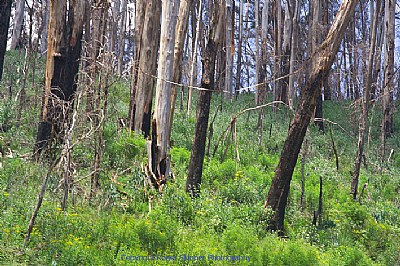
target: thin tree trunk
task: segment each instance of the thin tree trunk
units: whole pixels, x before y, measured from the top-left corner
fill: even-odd
[[[49,0],[43,0],[42,3],[42,15],[43,33],[41,34],[40,43],[40,52],[43,53],[47,50],[47,46],[48,42],[47,38],[48,36],[48,31],[49,13],[49,4],[50,6]],[[85,34],[87,34],[86,31]]]
[[[126,22],[127,4],[127,0],[122,0],[121,15],[120,24],[120,28],[119,26],[120,31],[118,43],[118,67],[117,72],[118,70],[118,75],[121,76],[123,72],[124,55],[126,35]]]
[[[243,13],[244,5],[243,1],[245,0],[240,0],[239,15],[239,20],[238,31],[239,29],[238,43],[237,62],[235,86],[235,92],[234,94],[236,98],[237,98],[240,92],[241,82],[241,78],[242,58],[242,47],[243,43],[242,38],[243,40]]]
[[[134,43],[134,53],[132,61],[131,71],[130,92],[130,98],[128,115],[129,125],[129,130],[135,130],[134,126],[135,116],[135,112],[136,112],[135,108],[136,100],[135,101],[136,90],[139,72],[140,50],[141,52],[142,41],[142,37],[144,25],[144,16],[139,14],[145,14],[145,10],[146,6],[144,0],[137,0],[135,6],[135,20]]]
[[[294,13],[292,16],[292,32],[291,39],[290,60],[290,67],[289,72],[290,74],[289,78],[288,91],[288,101],[290,109],[294,109],[294,100],[296,96],[296,92],[294,87],[294,83],[296,76],[294,73],[295,69],[295,64],[297,56],[298,46],[299,24],[298,26],[299,16],[299,9],[300,11],[299,2],[297,1],[292,1],[292,3],[295,2],[294,5]]]
[[[202,14],[202,0],[199,1],[198,14],[196,28],[196,32],[194,40],[194,47],[192,53],[192,60],[190,70],[190,80],[188,94],[187,111],[187,115],[189,116],[191,108],[192,102],[192,94],[193,90],[192,88],[194,84],[195,78],[196,78],[195,67],[197,63],[197,50],[200,34],[201,12]]]
[[[6,51],[8,35],[9,24],[11,12],[11,5],[12,1],[10,0],[2,0],[0,3],[0,80],[1,82],[2,78],[4,63],[4,58]]]
[[[376,38],[378,19],[379,9],[381,9],[381,0],[376,0],[376,15],[373,22],[372,29],[370,45],[368,60],[368,64],[366,84],[364,88],[363,97],[363,101],[361,111],[361,120],[359,128],[357,149],[354,167],[353,176],[350,193],[355,200],[358,192],[358,187],[360,171],[361,164],[363,156],[365,140],[366,132],[368,124],[368,113],[372,80],[372,76],[374,59],[376,44]]]
[[[16,3],[16,7],[14,19],[14,25],[11,42],[10,47],[10,49],[14,50],[17,49],[22,48],[21,41],[21,33],[23,29],[24,17],[25,4],[25,0],[17,0]]]
[[[233,54],[234,48],[232,35],[233,33],[233,28],[232,19],[231,19],[233,15],[233,4],[232,0],[226,0],[226,37],[225,35],[226,41],[226,62],[225,85],[225,97],[229,99],[232,95],[233,75],[232,69],[233,71],[233,64],[232,66],[233,58]]]
[[[214,78],[216,54],[216,47],[218,47],[220,41],[222,28],[222,21],[221,16],[224,16],[221,11],[223,5],[218,1],[214,1],[214,7],[212,13],[212,18],[211,18],[207,44],[203,52],[202,60],[203,64],[202,71],[202,87],[208,90],[200,91],[197,106],[197,118],[191,156],[188,171],[188,177],[186,183],[186,191],[193,197],[199,196],[203,165],[205,153],[206,139],[209,116],[210,108],[211,94],[214,87]]]
[[[281,76],[281,67],[282,45],[282,12],[281,1],[275,1],[274,10],[274,66],[274,101],[282,101],[281,80],[279,79]]]
[[[256,67],[255,72],[256,70],[255,77],[255,84],[257,85],[261,82],[259,81],[260,73],[260,45],[259,40],[260,34],[259,15],[259,0],[255,0],[255,8],[254,6],[255,12],[255,32],[256,52],[255,59]],[[259,90],[258,92],[258,87],[256,87],[255,100],[255,105],[258,105],[258,96]]]
[[[307,82],[304,88],[299,101],[298,108],[283,148],[279,163],[276,169],[274,178],[265,203],[265,207],[270,207],[274,213],[269,223],[269,230],[278,231],[282,235],[283,230],[285,210],[290,189],[290,184],[292,176],[297,160],[300,149],[316,104],[316,99],[320,92],[323,79],[327,74],[335,58],[350,19],[353,16],[358,0],[343,0],[335,20],[326,38],[314,55]]]
[[[261,64],[262,69],[261,71],[260,80],[263,84],[257,87],[257,96],[259,104],[262,104],[264,101],[268,90],[268,86],[267,83],[268,79],[266,73],[267,73],[268,53],[267,49],[268,45],[268,41],[269,19],[269,8],[270,2],[269,0],[265,0],[264,3],[262,11],[261,20],[261,60],[262,66]]]
[[[396,1],[392,0],[386,0],[385,3],[385,32],[386,36],[385,51],[385,73],[383,93],[383,113],[381,129],[381,159],[383,163],[385,157],[385,153],[386,139],[392,136],[393,130],[393,102],[394,80],[394,52],[395,48],[394,35]]]
[[[182,70],[183,70],[182,66],[182,62],[183,52],[185,41],[186,35],[187,37],[188,22],[190,7],[192,4],[192,0],[181,0],[179,10],[177,23],[175,33],[174,55],[173,70],[173,77],[172,82],[179,83],[181,75]],[[169,137],[172,129],[173,122],[173,118],[175,109],[175,105],[177,93],[177,85],[172,84],[171,93],[171,112],[169,122]]]

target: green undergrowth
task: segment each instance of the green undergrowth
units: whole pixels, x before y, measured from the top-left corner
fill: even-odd
[[[28,244],[24,247],[24,238],[43,178],[49,173],[48,157],[36,163],[30,158],[38,120],[38,108],[23,109],[20,121],[16,121],[18,103],[6,94],[1,94],[0,109],[0,141],[2,155],[0,162],[0,265],[339,265],[398,265],[400,261],[400,170],[400,136],[397,131],[387,142],[387,156],[383,163],[380,159],[379,124],[380,115],[379,104],[372,113],[368,163],[361,168],[359,200],[351,200],[349,193],[357,140],[353,130],[352,102],[324,102],[325,128],[325,135],[311,125],[307,133],[305,149],[300,156],[292,179],[285,219],[285,239],[266,231],[271,212],[263,207],[288,130],[291,113],[285,106],[265,107],[262,135],[257,130],[259,110],[245,112],[237,117],[235,141],[231,133],[225,134],[233,118],[242,110],[253,106],[254,95],[242,95],[232,103],[214,93],[211,108],[211,116],[217,113],[203,170],[201,195],[192,200],[185,191],[186,174],[189,163],[195,123],[195,109],[188,117],[185,110],[176,109],[171,140],[172,147],[170,151],[174,180],[170,180],[161,195],[147,186],[144,170],[147,160],[146,141],[143,137],[124,128],[120,121],[129,110],[129,83],[123,79],[109,87],[108,115],[104,129],[104,143],[100,179],[101,187],[96,195],[89,200],[91,167],[94,156],[93,139],[81,139],[72,150],[73,177],[76,182],[70,192],[67,211],[60,210],[62,170],[50,171],[46,193]],[[314,212],[318,210],[321,178],[323,183],[322,192],[323,213],[316,225],[312,224]],[[304,156],[305,200],[301,206],[301,157]],[[85,132],[86,121],[83,115],[78,117],[75,139]],[[8,54],[6,60],[18,60],[18,54]],[[332,139],[339,159],[339,169],[336,168],[336,159]],[[33,95],[35,88],[27,87],[28,95]],[[394,121],[399,124],[400,116],[396,112]],[[10,76],[6,67],[5,80]],[[5,89],[7,83],[3,82],[0,86]],[[222,110],[217,111],[222,102]]]

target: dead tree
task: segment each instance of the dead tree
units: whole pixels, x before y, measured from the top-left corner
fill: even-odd
[[[13,50],[21,48],[21,33],[23,29],[24,20],[25,0],[19,0],[17,1],[16,2],[16,7],[14,19],[14,24],[12,36],[11,40],[10,49],[14,49]]]
[[[205,90],[200,91],[197,106],[197,117],[190,161],[189,163],[188,174],[186,185],[186,191],[193,197],[197,196],[200,191],[203,163],[205,154],[206,140],[210,108],[211,95],[214,88],[214,77],[216,57],[216,48],[220,41],[222,28],[221,26],[222,22],[220,17],[224,15],[221,11],[223,8],[222,4],[220,0],[213,1],[214,5],[208,34],[208,41],[202,56],[202,80],[201,85]]]
[[[0,82],[2,79],[3,70],[4,62],[4,57],[6,52],[7,42],[8,31],[9,27],[9,23],[11,12],[11,7],[12,1],[10,0],[2,0],[0,3]]]
[[[175,39],[175,30],[180,0],[164,0],[162,4],[161,39],[158,63],[158,69],[156,93],[155,104],[155,110],[152,123],[152,136],[151,145],[152,149],[148,155],[151,162],[147,169],[149,177],[155,187],[161,192],[163,186],[170,174],[168,150],[169,150],[169,135],[170,131],[169,126],[171,107],[171,98],[170,98],[172,86],[169,81],[173,78],[174,51]]]
[[[357,148],[356,156],[354,166],[353,176],[352,180],[350,193],[355,200],[358,192],[358,187],[360,171],[362,159],[364,156],[364,148],[365,144],[366,134],[368,123],[368,117],[370,97],[372,83],[373,73],[373,68],[376,45],[376,39],[377,27],[381,5],[381,0],[376,0],[376,14],[374,18],[372,30],[371,35],[370,47],[368,59],[368,67],[367,72],[366,83],[363,94],[363,101],[361,111],[361,118],[359,128]]]
[[[35,146],[35,157],[37,159],[42,150],[47,148],[49,143],[54,141],[56,144],[58,139],[60,139],[59,133],[63,132],[62,126],[69,124],[64,122],[68,117],[70,112],[70,108],[63,112],[65,106],[60,106],[64,101],[66,106],[73,106],[69,104],[73,100],[77,85],[76,84],[80,56],[81,54],[81,42],[83,31],[83,23],[84,7],[85,1],[81,0],[70,3],[69,10],[67,10],[67,0],[55,0],[50,2],[50,14],[48,38],[48,49],[46,65],[45,87],[43,91],[42,100],[42,108],[40,120],[38,127],[37,138]]]
[[[289,193],[292,176],[305,135],[316,105],[316,101],[321,89],[322,82],[328,73],[335,58],[349,21],[353,14],[358,1],[356,0],[344,0],[341,5],[335,20],[325,40],[321,45],[308,63],[312,63],[307,82],[303,90],[299,101],[298,108],[289,131],[287,139],[286,139],[277,169],[264,206],[271,208],[274,213],[269,223],[269,230],[276,231],[283,235],[283,230],[285,210]]]

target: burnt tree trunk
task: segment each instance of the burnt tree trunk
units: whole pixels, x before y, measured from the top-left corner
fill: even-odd
[[[207,45],[204,51],[202,62],[202,76],[201,87],[207,90],[200,91],[197,107],[197,118],[191,156],[188,171],[188,176],[186,184],[186,191],[193,197],[197,196],[200,191],[203,164],[205,153],[206,139],[210,110],[211,92],[214,88],[214,78],[216,55],[216,48],[218,45],[221,29],[221,21],[220,16],[223,15],[220,11],[221,5],[219,2],[214,8],[210,24],[210,28]]]
[[[277,169],[265,203],[265,207],[270,207],[274,213],[269,223],[269,230],[277,231],[281,234],[283,233],[284,217],[292,176],[297,160],[299,152],[316,105],[316,101],[321,89],[322,81],[328,73],[331,66],[334,60],[350,19],[353,14],[358,1],[356,0],[344,0],[341,5],[334,22],[324,42],[318,49],[314,55],[316,59],[308,61],[313,63],[310,70],[307,82],[300,97],[297,111],[285,142]]]
[[[59,133],[63,132],[62,127],[68,124],[67,119],[72,108],[72,104],[77,85],[76,82],[78,72],[81,49],[81,42],[83,31],[83,21],[84,1],[75,1],[67,12],[67,4],[65,0],[55,0],[50,2],[50,12],[48,48],[46,67],[46,84],[43,92],[42,103],[42,109],[35,148],[35,152],[36,160],[43,149],[46,149],[50,141],[60,139]]]
[[[1,82],[2,78],[3,69],[5,52],[6,52],[9,24],[11,12],[11,5],[12,1],[10,0],[1,0],[0,5],[0,80]]]

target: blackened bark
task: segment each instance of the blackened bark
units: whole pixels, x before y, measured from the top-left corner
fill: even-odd
[[[53,50],[49,51],[47,64],[46,68],[52,68],[51,75],[46,78],[50,78],[50,84],[46,84],[46,88],[43,97],[41,120],[38,127],[38,131],[35,148],[35,156],[37,160],[44,147],[48,147],[48,143],[54,140],[57,142],[62,139],[61,133],[64,126],[69,124],[68,120],[72,109],[74,96],[78,84],[76,84],[82,44],[83,26],[83,10],[79,10],[83,2],[77,2],[74,7],[68,10],[57,10],[50,13],[54,16],[61,16],[62,12],[67,12],[68,19],[63,21],[59,18],[53,18],[53,27],[57,27],[57,29],[51,29],[52,32],[61,31],[61,38],[59,50],[54,50],[53,45],[49,46]],[[45,101],[46,96],[53,99]],[[60,23],[54,23],[55,20],[60,20]],[[55,41],[49,38],[49,42]]]
[[[11,12],[11,5],[12,1],[10,0],[1,0],[0,5],[0,82],[2,79],[3,70],[4,62],[4,57],[6,52],[9,23]]]
[[[207,90],[205,91],[200,91],[197,107],[197,119],[195,128],[195,132],[188,172],[188,176],[186,184],[186,191],[192,196],[197,196],[200,190],[202,172],[205,153],[206,139],[210,110],[211,92]],[[209,43],[205,52],[206,54],[203,59],[202,88],[213,90],[214,84],[215,53],[213,43]]]
[[[307,81],[300,98],[298,108],[284,145],[283,149],[277,169],[265,203],[265,207],[269,207],[273,210],[273,215],[269,223],[269,230],[276,231],[283,235],[284,216],[293,172],[297,161],[301,146],[316,104],[317,97],[320,93],[321,89],[321,83],[328,73],[334,60],[348,24],[350,18],[353,14],[358,1],[356,0],[343,0],[335,20],[325,40],[316,52],[314,60],[310,60],[312,63],[310,74]]]
[[[205,153],[207,131],[209,118],[211,95],[215,83],[214,79],[216,55],[216,47],[218,47],[218,41],[221,28],[221,24],[218,24],[220,17],[218,4],[215,5],[210,25],[210,29],[207,46],[204,50],[204,53],[202,61],[202,78],[201,85],[205,90],[200,91],[197,106],[197,118],[191,156],[188,171],[188,176],[186,184],[186,191],[193,197],[197,197],[200,191],[203,164]]]

